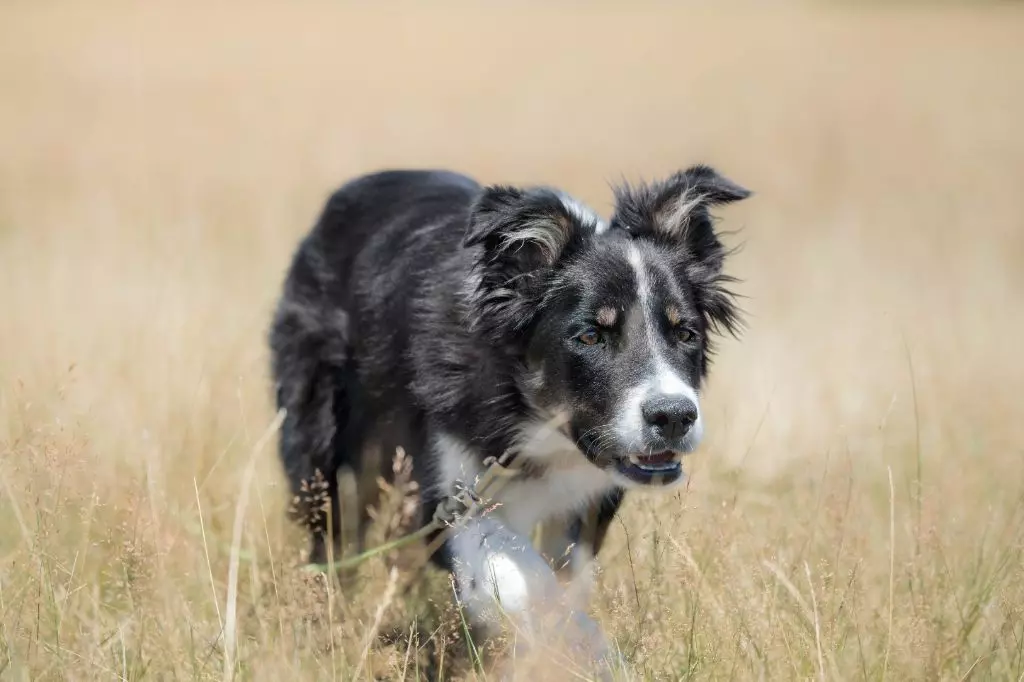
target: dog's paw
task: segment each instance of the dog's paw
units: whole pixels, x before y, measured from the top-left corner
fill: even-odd
[[[579,679],[599,680],[606,682],[628,678],[625,663],[616,647],[611,644],[598,623],[582,611],[567,611],[545,621],[543,627],[535,622],[533,628],[524,628],[510,634],[508,653],[510,657],[509,665],[518,671],[518,679],[533,679],[543,671],[563,670],[568,666],[583,676]],[[559,679],[541,676],[539,679]]]

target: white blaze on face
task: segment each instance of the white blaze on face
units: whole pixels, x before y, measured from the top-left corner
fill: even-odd
[[[641,435],[645,427],[641,406],[648,399],[660,396],[681,396],[691,400],[697,409],[697,418],[686,438],[690,448],[695,448],[703,437],[703,418],[697,391],[678,374],[664,358],[660,349],[657,312],[652,302],[651,281],[649,266],[645,261],[637,244],[629,244],[628,259],[634,271],[637,282],[637,299],[644,316],[645,328],[652,357],[649,374],[643,378],[626,393],[621,410],[618,427],[621,438],[632,448],[642,451],[643,447]]]

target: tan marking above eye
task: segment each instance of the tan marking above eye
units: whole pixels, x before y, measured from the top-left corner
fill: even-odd
[[[668,320],[672,326],[676,326],[681,322],[682,318],[680,310],[674,306],[668,306],[666,309],[666,315]]]
[[[604,327],[613,327],[617,318],[617,312],[615,308],[606,306],[601,308],[597,311],[596,320],[598,324]]]

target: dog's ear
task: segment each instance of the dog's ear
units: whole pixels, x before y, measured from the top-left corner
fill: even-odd
[[[573,235],[575,222],[564,204],[554,192],[542,189],[526,190],[505,186],[492,186],[484,189],[472,207],[468,228],[463,241],[464,246],[482,245],[485,260],[490,265],[502,266],[512,275],[554,265]]]
[[[734,202],[749,197],[752,193],[706,165],[696,165],[679,172],[664,181],[635,187],[623,186],[616,190],[616,204],[615,225],[634,233],[649,233],[683,245],[693,260],[717,271],[721,269],[724,252],[720,242],[714,231],[710,210],[712,206]]]
[[[751,196],[751,192],[705,165],[696,165],[679,172],[664,181],[635,187],[624,186],[616,189],[616,209],[613,226],[637,235],[646,235],[679,247],[682,267],[694,288],[701,310],[711,326],[735,333],[740,324],[739,312],[727,285],[735,279],[723,273],[724,261],[728,253],[715,231],[710,210],[713,206],[735,202]]]
[[[536,310],[537,299],[542,295],[544,276],[560,259],[573,240],[579,237],[579,226],[558,194],[546,189],[521,189],[505,186],[492,186],[483,189],[471,208],[467,229],[463,242],[464,247],[481,246],[477,269],[479,279],[473,297],[476,323],[480,328],[492,331],[497,338],[522,329],[530,322]]]

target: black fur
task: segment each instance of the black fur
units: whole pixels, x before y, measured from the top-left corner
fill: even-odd
[[[585,457],[605,468],[622,459],[631,445],[595,433],[610,424],[625,386],[642,372],[656,340],[677,373],[696,387],[706,374],[711,330],[735,331],[739,318],[722,266],[727,253],[713,229],[709,208],[750,194],[705,166],[695,166],[662,183],[618,189],[616,213],[605,231],[597,233],[599,219],[574,211],[559,192],[545,188],[482,187],[465,176],[443,171],[387,171],[357,178],[336,191],[293,258],[270,334],[278,406],[286,409],[279,454],[296,499],[293,514],[308,526],[314,538],[311,561],[323,561],[327,542],[326,512],[338,519],[337,471],[344,465],[359,471],[362,451],[372,444],[386,455],[400,445],[410,454],[423,495],[421,519],[428,519],[445,491],[438,489],[429,443],[438,431],[453,434],[484,457],[516,447],[521,425],[561,407],[571,411],[569,431]],[[623,254],[632,243],[650,267],[655,306],[675,305],[693,340],[678,343],[667,323],[655,341],[641,334],[630,312],[636,305],[637,277]],[[624,492],[615,485],[593,503],[599,523],[591,543],[599,546]],[[582,346],[579,335],[594,327],[594,310],[603,306],[622,312],[616,325],[600,329],[600,344]]]

